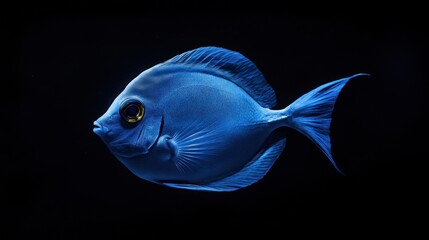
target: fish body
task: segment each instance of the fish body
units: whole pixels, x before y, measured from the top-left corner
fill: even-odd
[[[281,110],[271,110],[276,104],[276,97],[274,91],[268,84],[262,74],[252,62],[239,53],[222,48],[212,47],[203,47],[183,53],[165,62],[148,69],[132,80],[113,102],[105,114],[95,122],[94,132],[99,135],[116,157],[132,172],[139,177],[155,183],[177,188],[208,191],[232,191],[251,185],[263,177],[283,151],[286,143],[286,137],[273,134],[276,129],[282,127],[291,127],[301,132],[312,140],[327,156],[337,170],[341,172],[333,160],[330,149],[329,128],[332,112],[337,95],[348,80],[356,76],[342,79],[326,84],[304,95],[286,108]]]

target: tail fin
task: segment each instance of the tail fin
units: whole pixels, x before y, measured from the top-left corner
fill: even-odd
[[[338,167],[333,159],[331,151],[330,134],[331,115],[338,95],[346,83],[351,79],[358,76],[365,76],[369,74],[357,74],[350,77],[344,78],[322,85],[299,98],[285,109],[284,112],[289,118],[289,125],[309,138],[324,152],[338,172],[344,174]]]

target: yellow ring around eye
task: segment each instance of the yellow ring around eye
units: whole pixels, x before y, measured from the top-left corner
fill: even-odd
[[[143,105],[139,102],[132,101],[134,102],[130,102],[123,104],[120,110],[121,115],[124,120],[129,123],[135,123],[139,121],[143,118],[144,114],[144,109]],[[136,107],[138,110],[135,116],[134,115],[132,116],[129,115],[125,112],[131,107]]]

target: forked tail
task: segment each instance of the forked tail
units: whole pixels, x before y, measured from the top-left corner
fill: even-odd
[[[331,151],[330,130],[331,117],[337,97],[344,86],[350,79],[360,76],[367,76],[368,74],[361,73],[352,76],[327,83],[307,93],[299,98],[282,111],[287,118],[287,125],[302,133],[314,142],[326,155],[338,172],[344,174],[338,167],[333,159]]]

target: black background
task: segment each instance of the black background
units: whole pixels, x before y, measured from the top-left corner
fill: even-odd
[[[188,237],[229,236],[229,231],[250,236],[256,233],[277,233],[286,238],[292,233],[347,237],[380,234],[415,233],[419,228],[416,218],[423,213],[419,203],[426,188],[421,185],[425,177],[421,164],[427,160],[426,127],[427,99],[426,95],[428,39],[422,8],[405,6],[325,6],[279,9],[274,8],[221,9],[227,2],[212,3],[206,9],[145,7],[117,3],[106,6],[70,4],[63,7],[36,4],[16,7],[2,16],[7,75],[2,84],[2,115],[5,121],[1,156],[2,214],[5,224],[0,239],[13,239],[28,236],[41,236],[59,239],[82,239],[94,237],[101,239],[159,238],[169,234]],[[303,94],[324,83],[361,72],[372,75],[351,81],[340,94],[333,116],[331,131],[333,157],[348,175],[344,176],[337,173],[326,158],[312,142],[294,130],[284,129],[288,141],[285,151],[264,179],[250,187],[229,193],[205,193],[168,188],[144,181],[131,174],[108,150],[92,130],[92,122],[103,113],[128,82],[144,70],[175,55],[194,48],[209,45],[222,47],[241,52],[256,64],[276,91],[280,108],[285,107]]]

